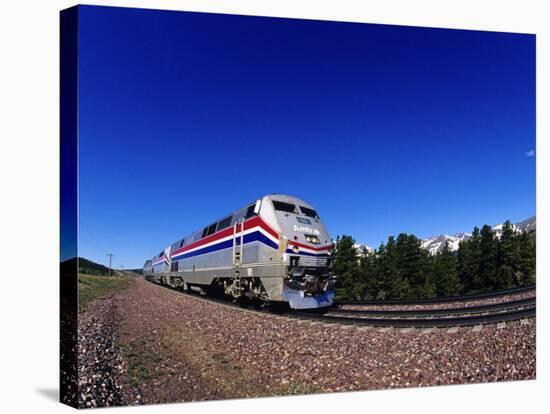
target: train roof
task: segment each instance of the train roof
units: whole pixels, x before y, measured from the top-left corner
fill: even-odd
[[[310,204],[299,198],[288,194],[278,193],[271,193],[258,198],[254,201],[250,202],[228,214],[211,222],[211,224],[203,226],[196,230],[177,240],[168,246],[179,247],[186,244],[189,239],[193,239],[207,228],[233,216],[255,204],[257,200],[267,200],[278,201],[295,204],[313,209],[314,207]],[[164,254],[164,249],[162,252],[153,256],[153,261]]]

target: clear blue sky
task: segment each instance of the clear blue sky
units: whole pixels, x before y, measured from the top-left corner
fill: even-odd
[[[474,225],[499,223],[507,219],[518,221],[535,214],[535,157],[526,154],[535,149],[535,36],[529,35],[204,14],[93,7],[81,7],[79,21],[80,256],[105,264],[108,251],[114,253],[116,266],[137,267],[168,244],[266,193],[280,192],[296,195],[315,205],[333,237],[344,233],[375,247],[389,235],[407,231],[420,237],[471,230]]]

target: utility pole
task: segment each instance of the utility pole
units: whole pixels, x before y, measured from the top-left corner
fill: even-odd
[[[112,269],[112,259],[115,255],[111,253],[110,253],[105,256],[109,257],[109,277],[111,277]]]

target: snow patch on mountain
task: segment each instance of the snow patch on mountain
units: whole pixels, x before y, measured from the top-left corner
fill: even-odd
[[[523,232],[527,232],[536,231],[536,215],[525,220],[515,224],[519,230]]]
[[[426,249],[430,254],[434,255],[441,251],[444,247],[446,242],[447,242],[451,251],[457,250],[460,242],[469,239],[472,235],[468,233],[458,233],[454,235],[441,235],[422,240],[421,243],[422,248]]]
[[[354,246],[356,250],[358,255],[362,255],[366,252],[370,253],[374,251],[374,249],[369,246],[368,245],[359,243],[355,243]]]

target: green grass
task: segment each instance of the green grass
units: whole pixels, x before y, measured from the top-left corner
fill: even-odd
[[[103,265],[99,264],[87,259],[80,257],[78,259],[79,273],[88,274],[86,275],[109,276],[109,268]],[[112,269],[111,274],[117,275],[119,273],[116,269]]]
[[[157,369],[162,359],[159,355],[147,350],[143,341],[137,339],[124,346],[119,346],[128,364],[127,375],[128,382],[133,386],[136,387],[151,379],[160,377],[167,374],[167,371],[162,369]]]
[[[93,300],[110,294],[114,292],[125,288],[129,286],[133,279],[127,276],[119,276],[111,277],[79,274],[78,279],[78,293],[79,311],[84,310],[87,304]]]
[[[140,385],[149,379],[153,378],[153,374],[150,369],[147,368],[143,363],[138,360],[133,359],[129,359],[128,366],[128,371],[127,373],[129,382],[132,386],[136,387]]]
[[[317,394],[323,392],[321,387],[317,385],[313,384],[304,384],[298,383],[290,382],[285,384],[277,385],[268,390],[263,390],[254,394],[254,397],[261,397],[284,396],[302,395]]]

